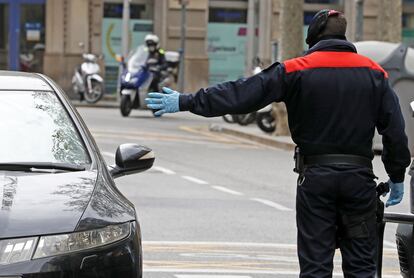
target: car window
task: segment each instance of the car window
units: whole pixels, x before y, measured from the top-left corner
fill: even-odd
[[[89,164],[91,161],[83,142],[72,120],[69,116],[62,104],[54,92],[26,91],[0,91],[0,163],[27,162],[40,162],[67,163],[80,165]]]

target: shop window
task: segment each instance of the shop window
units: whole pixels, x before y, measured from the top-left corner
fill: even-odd
[[[305,0],[305,3],[314,4],[339,4],[340,0]]]
[[[245,9],[222,8],[221,8],[210,8],[209,11],[209,22],[222,23],[246,23],[247,21],[247,10]]]
[[[138,4],[130,4],[130,19],[152,19],[153,17],[153,10],[152,5]],[[121,3],[105,3],[104,6],[104,18],[122,18],[123,8],[123,4]]]

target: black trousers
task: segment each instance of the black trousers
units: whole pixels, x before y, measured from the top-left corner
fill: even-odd
[[[342,259],[342,267],[345,278],[362,277],[366,278],[375,277],[376,269],[376,261],[377,233],[376,224],[371,222],[367,226],[368,232],[365,236],[354,238],[342,237],[339,241],[337,236],[343,215],[354,216],[367,214],[376,203],[376,189],[375,177],[371,169],[344,165],[333,166],[313,166],[305,169],[302,179],[298,179],[296,208],[297,212],[298,244],[298,254],[300,266],[300,277],[313,277],[317,278],[332,277],[333,267],[333,259],[336,247],[340,248]]]

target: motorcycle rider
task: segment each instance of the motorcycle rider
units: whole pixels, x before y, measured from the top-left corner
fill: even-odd
[[[147,64],[150,70],[153,74],[153,79],[149,88],[151,92],[152,91],[159,91],[158,85],[161,80],[161,72],[166,68],[166,64],[165,51],[159,47],[159,37],[154,34],[149,34],[145,36],[145,44],[149,53]]]

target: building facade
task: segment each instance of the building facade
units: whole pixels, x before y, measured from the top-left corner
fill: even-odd
[[[81,53],[88,52],[104,55],[101,63],[105,79],[108,97],[115,97],[119,67],[115,57],[121,53],[122,0],[0,0],[0,69],[25,70],[42,72],[50,76],[66,89],[70,88],[71,79],[74,70],[82,61]],[[264,66],[276,60],[278,55],[280,0],[190,0],[187,9],[187,27],[185,65],[185,77],[186,91],[193,91],[202,86],[246,76],[259,59]],[[181,21],[181,7],[178,0],[130,0],[130,15],[129,46],[131,50],[143,43],[144,36],[149,33],[156,33],[161,38],[161,45],[164,49],[177,51],[180,47]],[[357,28],[355,18],[355,0],[304,0],[304,37],[308,24],[315,13],[322,8],[330,8],[344,11],[349,21],[349,38],[355,41],[355,32]],[[363,12],[362,40],[379,40],[378,29],[380,22],[379,13],[379,0],[364,0]],[[404,0],[402,11],[402,29],[396,25],[396,30],[401,30],[402,40],[406,43],[414,45],[414,0]]]

